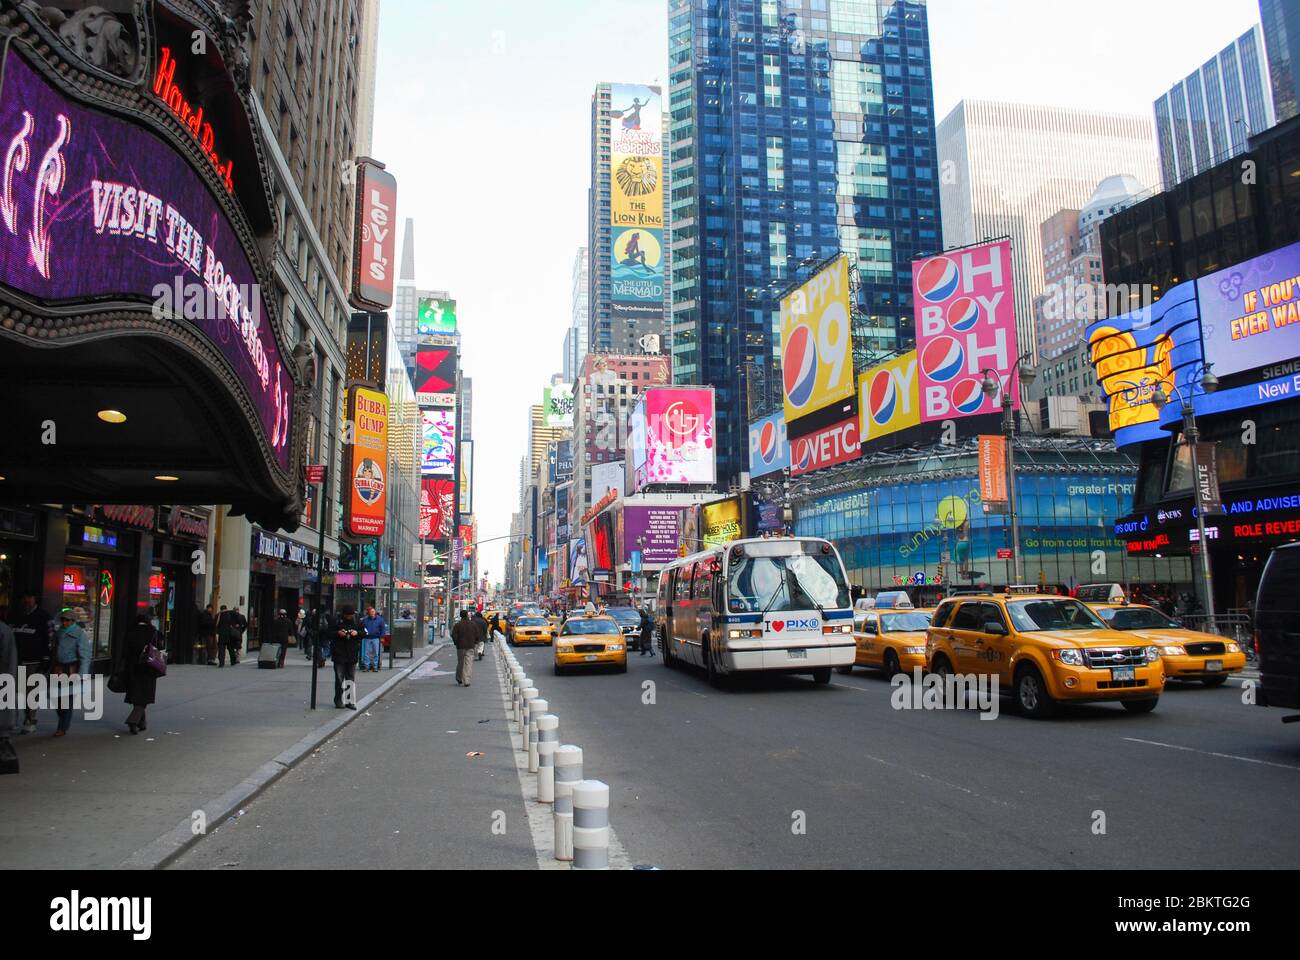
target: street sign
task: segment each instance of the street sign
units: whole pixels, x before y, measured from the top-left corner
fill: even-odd
[[[1009,548],[998,548],[996,554],[997,559],[1002,560],[1010,560],[1013,556],[1013,551]]]
[[[325,465],[322,464],[318,465],[306,465],[305,469],[306,479],[306,483],[310,485],[318,485],[323,483],[326,469]]]

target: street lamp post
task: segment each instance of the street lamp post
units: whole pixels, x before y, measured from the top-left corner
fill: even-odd
[[[1211,568],[1208,553],[1208,544],[1199,487],[1199,464],[1197,448],[1199,434],[1191,396],[1185,396],[1177,386],[1171,384],[1171,389],[1181,402],[1185,441],[1189,448],[1192,472],[1193,508],[1196,517],[1198,534],[1198,546],[1204,594],[1203,606],[1210,620],[1208,629],[1212,629],[1215,615]],[[1204,394],[1214,393],[1218,385],[1217,378],[1210,371],[1210,364],[1206,364],[1200,383]],[[1171,400],[1162,383],[1157,386],[1151,400],[1158,410],[1163,409]]]
[[[987,397],[995,397],[1001,390],[1002,426],[1005,442],[1005,466],[1014,579],[1017,584],[1024,582],[1023,558],[1020,547],[1019,519],[1016,504],[1016,470],[1014,450],[1015,423],[1013,413],[1013,396],[1010,389],[1011,380],[1018,378],[1018,382],[1032,383],[1037,374],[1032,367],[1021,368],[1021,364],[1031,356],[1028,352],[1018,357],[1008,375],[1006,385],[1000,384],[996,371],[987,368],[981,371],[983,378],[981,389]]]

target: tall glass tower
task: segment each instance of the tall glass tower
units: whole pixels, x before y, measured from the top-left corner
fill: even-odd
[[[938,175],[926,5],[914,0],[669,0],[672,302],[674,381],[716,387],[718,475],[724,485],[748,468],[747,422],[781,403],[779,305],[781,296],[825,259],[844,251],[856,269],[855,346],[859,355],[896,349],[913,341],[910,261],[941,249]]]

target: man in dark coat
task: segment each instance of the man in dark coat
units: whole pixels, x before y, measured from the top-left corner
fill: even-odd
[[[475,648],[475,660],[483,660],[485,644],[488,638],[489,632],[489,628],[486,620],[480,612],[476,610],[472,615],[472,619],[475,626],[479,633],[479,638]]]
[[[640,627],[641,654],[654,656],[654,644],[655,624],[647,606],[643,606],[640,611],[641,622]]]
[[[459,619],[451,631],[452,639],[457,651],[457,660],[456,679],[458,684],[466,687],[470,686],[474,650],[479,641],[479,630],[470,619],[468,610],[462,610]]]
[[[331,640],[335,680],[335,708],[356,709],[355,677],[361,641],[364,630],[355,613],[355,608],[348,603],[340,608],[339,615],[331,621],[329,632]],[[344,700],[344,684],[348,685],[348,701]]]
[[[279,609],[277,617],[271,626],[271,642],[275,643],[280,645],[277,660],[277,668],[284,668],[289,641],[293,631],[293,622],[288,618],[287,610]]]
[[[161,636],[151,623],[147,614],[138,613],[125,635],[122,648],[123,663],[127,684],[124,701],[134,707],[125,721],[132,735],[147,730],[146,707],[155,702],[157,676],[142,659],[145,648],[150,644],[161,645]]]
[[[219,666],[224,668],[227,651],[230,656],[232,666],[239,663],[238,653],[242,642],[242,634],[247,625],[247,621],[237,609],[228,609],[223,605],[217,619],[217,627],[219,639]]]
[[[19,664],[25,666],[27,677],[31,677],[48,673],[52,662],[53,640],[55,633],[55,624],[49,613],[40,607],[34,594],[27,594],[22,597],[21,614],[11,622],[14,633]],[[36,731],[36,711],[28,708],[20,734],[26,734]]]
[[[209,604],[206,608],[198,613],[196,624],[197,637],[203,647],[205,660],[208,665],[216,665],[217,661],[216,622],[213,605]]]

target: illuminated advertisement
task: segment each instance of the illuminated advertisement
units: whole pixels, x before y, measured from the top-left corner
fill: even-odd
[[[569,542],[569,563],[568,568],[570,581],[574,584],[583,584],[589,579],[590,575],[585,538],[579,537]]]
[[[1189,368],[1199,372],[1202,366],[1201,345],[1194,282],[1188,281],[1171,288],[1155,303],[1135,311],[1095,322],[1087,328],[1091,364],[1108,408],[1110,428],[1114,431],[1117,446],[1166,436],[1159,428],[1160,413],[1152,401],[1157,386],[1162,384],[1166,393],[1172,394],[1172,382],[1183,379],[1182,371]],[[1178,404],[1170,404],[1168,408],[1177,412]]]
[[[465,440],[460,443],[459,509],[462,514],[468,514],[473,513],[473,440]]]
[[[854,414],[848,418],[818,429],[805,436],[795,438],[791,443],[791,476],[799,476],[819,469],[844,463],[858,458],[861,454],[859,435],[858,415]]]
[[[422,427],[422,464],[421,471],[423,476],[444,476],[455,479],[456,447],[455,424],[455,412],[452,408],[421,409]]]
[[[729,498],[715,503],[704,504],[701,508],[701,538],[706,546],[717,546],[743,537],[744,531],[741,516],[741,503],[739,498]]]
[[[457,324],[456,301],[427,298],[420,298],[418,302],[417,315],[417,334],[421,336],[444,335],[453,335],[457,333]]]
[[[711,484],[716,481],[714,392],[709,387],[652,387],[643,392],[644,403],[635,407],[634,442],[638,456],[640,452],[639,431],[644,430],[644,459],[641,465],[634,464],[636,490],[651,484]]]
[[[419,344],[415,356],[415,372],[414,383],[417,399],[426,395],[443,394],[455,395],[456,387],[458,359],[456,349],[449,347],[442,347]]]
[[[784,411],[787,424],[852,396],[855,390],[852,348],[847,258],[841,256],[784,298],[780,305],[780,320],[783,379]]]
[[[394,221],[396,204],[396,179],[376,161],[360,157],[356,170],[356,182],[353,263],[350,299],[355,307],[383,312],[392,305],[396,270]]]
[[[574,410],[574,398],[572,384],[557,384],[544,388],[543,405],[544,425],[550,428],[569,428],[573,426]]]
[[[344,528],[353,537],[383,537],[385,528],[386,488],[386,472],[388,461],[388,431],[389,401],[385,393],[362,387],[353,387],[349,399],[349,420],[353,427],[352,443],[348,445],[348,474],[349,495],[345,503]]]
[[[917,350],[912,351],[868,369],[861,374],[858,380],[860,432],[861,443],[865,444],[920,424],[920,409],[917,373]]]
[[[1223,376],[1268,366],[1279,361],[1300,356],[1300,242],[1270,252],[1197,279],[1196,286],[1205,356],[1212,361],[1214,374]]]
[[[155,303],[155,315],[200,333],[223,356],[249,396],[276,462],[288,469],[294,384],[262,307],[257,278],[235,230],[201,178],[177,152],[158,137],[133,124],[79,106],[53,90],[19,57],[16,46],[4,59],[4,95],[0,105],[0,124],[8,159],[0,189],[0,283],[40,300],[125,299]]]
[[[783,412],[779,411],[753,422],[749,426],[749,468],[752,477],[758,477],[790,467],[791,463],[790,446]]]
[[[450,536],[454,506],[455,492],[451,481],[437,478],[424,478],[421,482],[420,536],[424,538],[430,537],[441,539]]]
[[[990,368],[1013,397],[1013,409],[1019,409],[1018,376],[1013,372],[1018,354],[1015,320],[1013,280],[1009,240],[1000,240],[913,261],[912,266],[921,422],[929,422],[1000,411],[1002,391],[990,398],[981,391],[982,370]]]
[[[628,506],[622,510],[622,531],[621,540],[624,556],[630,556],[631,552],[639,549],[642,554],[642,563],[650,565],[671,563],[678,558],[678,532],[684,508],[667,506]]]
[[[588,526],[588,557],[591,573],[595,575],[608,575],[614,570],[614,540],[613,517],[611,510],[597,516]]]

